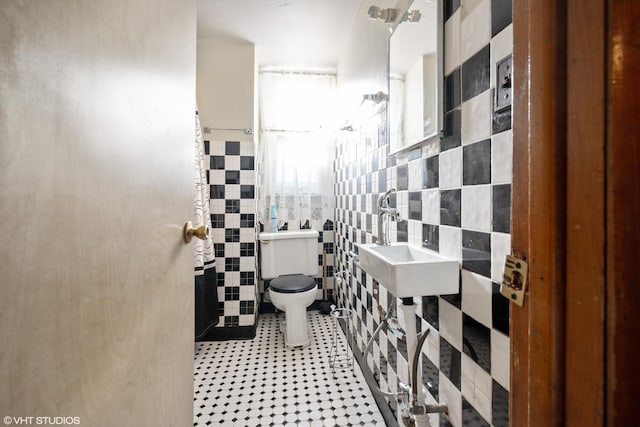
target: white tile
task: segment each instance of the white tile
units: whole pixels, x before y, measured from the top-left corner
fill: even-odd
[[[508,391],[510,390],[509,384],[510,356],[510,348],[509,337],[508,337],[494,329],[491,329],[491,376],[503,387]]]
[[[510,24],[493,38],[491,39],[490,56],[490,86],[494,89],[496,86],[496,64],[507,56],[512,54],[513,50],[513,24]]]
[[[511,253],[510,246],[511,242],[511,238],[510,234],[500,233],[491,233],[491,274],[492,280],[498,283],[501,283],[503,279],[505,257]]]
[[[478,366],[475,371],[475,379],[476,395],[481,394],[487,396],[491,396],[492,392],[492,379],[490,374],[485,371],[485,370]]]
[[[439,153],[440,151],[440,142],[439,138],[436,138],[431,141],[425,144],[422,148],[422,157],[425,158]]]
[[[461,24],[461,37],[460,41],[461,45],[461,61],[463,63],[491,41],[491,0],[481,0],[467,15],[462,17]],[[463,1],[462,14],[466,9]]]
[[[492,414],[491,397],[490,399],[491,394],[487,395],[483,393],[476,389],[475,403],[474,407],[481,416],[488,422],[492,419]]]
[[[462,184],[462,147],[458,147],[442,152],[439,156],[439,181],[440,189],[444,189],[459,188]]]
[[[462,238],[462,232],[461,228],[446,226],[439,226],[439,253],[444,256],[462,262],[462,252],[461,248]]]
[[[492,324],[492,283],[490,279],[480,275],[464,270],[463,269],[461,273],[462,277],[462,311],[469,315],[481,323],[490,328]]]
[[[460,392],[442,372],[439,373],[439,401],[448,405],[450,421],[455,426],[462,426],[462,398]]]
[[[465,145],[485,139],[489,138],[491,135],[492,120],[491,115],[492,102],[491,97],[491,90],[487,90],[462,104],[461,113],[461,136],[462,144]]]
[[[240,170],[240,156],[226,156],[225,159],[225,169],[229,171],[230,170]]]
[[[429,323],[424,320],[421,320],[421,327],[423,332],[429,329],[430,331],[424,343],[421,350],[423,357],[427,357],[437,368],[439,365],[439,334],[437,330],[429,325]]]
[[[462,394],[467,400],[473,404],[475,400],[475,382],[476,364],[472,361],[470,357],[463,353],[461,355],[461,390]]]
[[[460,35],[461,13],[460,8],[445,22],[444,35],[444,74],[447,75],[461,65],[460,44]]]
[[[444,299],[440,299],[439,310],[439,318],[440,316],[439,329],[440,335],[444,338],[459,351],[462,351],[462,312]]]
[[[496,184],[501,183],[511,183],[512,179],[512,167],[513,145],[513,134],[511,129],[492,136],[491,157],[491,163],[492,183]]]
[[[422,189],[422,159],[418,159],[412,161],[408,163],[408,191],[414,191]]]
[[[429,224],[438,225],[440,224],[440,192],[438,188],[434,189],[422,190],[422,221]]]
[[[255,185],[255,172],[250,170],[241,170],[240,173],[240,184],[243,185]]]
[[[224,155],[225,153],[225,142],[223,141],[211,141],[210,144],[210,154],[213,155]]]
[[[463,20],[471,13],[472,13],[475,8],[480,4],[481,0],[461,0],[460,2],[461,18]]]
[[[209,173],[210,183],[213,185],[224,185],[225,181],[225,171],[216,169],[217,170],[210,170]]]
[[[492,220],[491,211],[492,204],[491,193],[491,185],[477,185],[475,186],[463,186],[462,189],[461,224],[463,229],[490,232]]]

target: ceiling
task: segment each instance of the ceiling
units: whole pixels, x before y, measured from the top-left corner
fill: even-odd
[[[198,39],[212,38],[248,42],[256,45],[256,56],[259,67],[271,66],[287,68],[322,69],[336,69],[342,45],[348,34],[352,20],[360,0],[197,0],[198,27],[197,31]]]

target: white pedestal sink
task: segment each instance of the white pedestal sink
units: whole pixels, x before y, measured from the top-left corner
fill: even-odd
[[[455,294],[459,292],[459,265],[458,261],[443,257],[436,252],[402,243],[393,243],[389,245],[381,245],[374,243],[359,245],[359,251],[360,267],[374,278],[392,294],[399,298],[436,295]]]

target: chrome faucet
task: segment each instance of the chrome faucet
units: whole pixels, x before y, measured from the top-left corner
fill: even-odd
[[[389,197],[391,193],[396,192],[396,188],[392,188],[384,193],[381,193],[377,200],[378,214],[378,239],[377,243],[381,245],[390,245],[389,232],[389,217],[393,220],[398,220],[400,217],[399,211],[395,208],[391,208],[389,205]]]

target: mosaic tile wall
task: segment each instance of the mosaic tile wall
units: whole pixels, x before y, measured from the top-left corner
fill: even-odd
[[[212,228],[211,232],[215,250],[220,321],[212,335],[218,338],[240,338],[254,335],[257,315],[256,256],[256,241],[255,164],[254,143],[250,141],[205,141],[205,153],[208,163],[207,178],[210,185],[210,208]]]
[[[398,190],[391,198],[391,204],[399,209],[402,220],[390,223],[391,240],[420,245],[461,262],[460,292],[455,295],[415,298],[415,319],[419,331],[432,328],[423,350],[423,381],[432,399],[449,405],[450,419],[440,418],[444,425],[463,426],[508,426],[509,360],[509,302],[498,292],[505,256],[510,250],[510,209],[512,136],[510,110],[493,114],[493,89],[495,85],[495,63],[512,53],[511,2],[502,0],[462,1],[444,1],[445,35],[445,112],[443,137],[426,142],[414,149],[389,155],[386,114],[384,109],[340,136],[334,164],[336,179],[336,269],[351,272],[337,290],[340,305],[352,307],[356,346],[362,351],[381,318],[375,306],[396,309],[400,302],[357,266],[352,265],[349,254],[358,244],[375,242],[377,237],[377,196],[393,186]],[[398,381],[408,382],[407,342],[383,331],[373,345],[373,356],[367,359],[383,389],[396,391]],[[397,417],[398,412],[394,402],[388,405]]]

